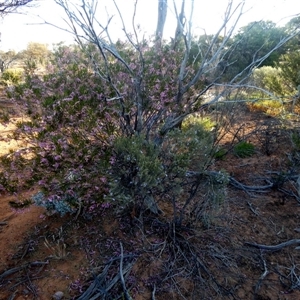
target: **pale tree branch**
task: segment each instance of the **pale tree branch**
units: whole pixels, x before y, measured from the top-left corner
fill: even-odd
[[[37,0],[5,0],[1,2],[0,3],[0,15],[4,15],[6,14],[13,13],[17,12],[18,9],[23,7],[26,6],[31,6],[31,4],[33,4],[37,2]]]

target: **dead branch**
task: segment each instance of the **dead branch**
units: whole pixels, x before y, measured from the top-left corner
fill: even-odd
[[[153,289],[151,295],[151,300],[156,300],[155,296],[156,290],[156,286],[154,283]]]
[[[113,263],[114,260],[111,260],[99,275],[97,275],[93,282],[92,282],[88,288],[77,300],[83,300],[88,299],[93,300],[100,299],[103,295],[107,295],[112,288],[120,281],[122,281],[121,278],[121,273],[122,271],[123,281],[124,279],[124,275],[128,273],[131,269],[134,263],[132,262],[128,263],[123,269],[123,266],[121,271],[117,274],[107,283],[107,278],[108,272]],[[121,262],[121,256],[119,259],[120,259]],[[128,299],[132,299],[130,298],[125,298]]]
[[[255,287],[255,293],[256,295],[261,286],[262,282],[264,279],[269,273],[268,268],[267,270],[267,265],[266,261],[261,253],[261,258],[263,262],[264,270],[263,274],[260,277]]]
[[[30,283],[29,284],[28,286],[27,284],[27,287],[32,293],[36,299],[38,298],[38,294],[36,289],[32,282],[32,277],[31,279],[27,269],[25,269],[26,275],[26,282]]]
[[[294,257],[290,255],[289,254],[291,262],[291,267],[277,266],[275,270],[276,272],[279,276],[280,283],[286,288],[286,292],[289,293],[293,292],[293,290],[298,289],[300,288],[300,285],[299,266],[295,261]],[[290,272],[286,274],[285,274],[279,270],[282,268],[286,270]]]
[[[241,183],[234,178],[230,176],[229,179],[229,183],[235,187],[239,189],[243,190],[246,192],[264,192],[269,189],[273,187],[275,185],[271,182],[269,182],[269,184],[261,186],[248,186]]]
[[[0,275],[0,281],[2,280],[6,277],[22,270],[32,266],[37,266],[50,264],[49,263],[48,261],[42,262],[37,262],[39,261],[35,262],[27,263],[18,267],[12,268],[6,271],[1,274]]]
[[[300,239],[293,239],[276,245],[266,245],[254,243],[249,242],[245,242],[245,246],[246,245],[257,248],[263,250],[274,251],[278,251],[284,248],[285,247],[292,246],[290,245],[300,244]]]
[[[274,187],[274,183],[269,181],[268,179],[264,179],[269,183],[267,185],[257,186],[251,186],[245,185],[238,181],[234,178],[231,176],[228,177],[228,178],[231,185],[246,192],[264,192],[269,189],[273,187]],[[188,171],[186,174],[187,177],[191,177],[208,176],[214,177],[218,178],[220,176],[220,172],[214,171],[196,172],[192,171]]]
[[[128,292],[126,287],[124,278],[123,273],[123,246],[121,242],[120,243],[120,247],[121,251],[120,258],[120,263],[119,272],[120,278],[122,285],[125,296],[125,299],[128,300],[132,300],[132,299]]]

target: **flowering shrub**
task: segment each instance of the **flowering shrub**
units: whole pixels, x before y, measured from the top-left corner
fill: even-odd
[[[110,156],[109,147],[117,128],[113,121],[114,112],[109,104],[105,103],[101,82],[98,77],[94,75],[88,67],[87,61],[79,50],[60,46],[54,54],[46,75],[41,78],[34,75],[26,82],[16,87],[12,95],[16,101],[25,103],[27,107],[31,107],[31,121],[21,122],[14,138],[27,138],[32,145],[26,150],[31,153],[30,158],[22,161],[10,158],[12,165],[10,172],[22,176],[18,183],[19,189],[30,178],[35,178],[44,196],[34,198],[37,203],[49,208],[58,210],[62,213],[67,210],[60,203],[67,202],[72,198],[72,210],[82,206],[89,206],[102,199],[103,192],[106,188],[106,182],[105,169]],[[12,174],[7,174],[2,181],[7,187]],[[26,163],[28,172],[23,172]],[[16,153],[10,157],[16,157]],[[50,203],[46,204],[49,199]]]
[[[176,129],[178,122],[171,125],[174,115],[184,116],[186,111],[193,112],[201,100],[198,96],[190,103],[196,92],[196,88],[204,88],[201,81],[182,95],[177,85],[180,62],[184,53],[180,50],[175,51],[166,45],[158,49],[143,41],[138,50],[127,44],[119,42],[114,46],[126,61],[124,65],[112,55],[108,54],[105,62],[100,58],[95,45],[82,45],[83,49],[59,45],[53,54],[45,76],[37,76],[31,68],[26,74],[26,79],[24,83],[17,86],[11,95],[16,101],[26,103],[32,121],[20,123],[17,134],[28,139],[32,145],[27,150],[31,154],[22,164],[14,163],[11,171],[22,175],[19,183],[33,177],[38,183],[40,191],[33,199],[37,204],[64,214],[79,209],[94,210],[103,203],[103,196],[107,195],[106,200],[114,201],[119,208],[134,206],[142,210],[149,209],[154,212],[159,212],[158,201],[164,192],[177,201],[182,195],[184,186],[189,184],[186,174],[192,163],[195,170],[204,171],[208,166],[213,145],[213,137],[196,118],[187,120],[180,129]],[[187,75],[182,83],[184,84],[192,78],[192,66],[187,66]],[[8,186],[9,176],[4,177],[3,182]],[[24,163],[28,172],[23,173]]]

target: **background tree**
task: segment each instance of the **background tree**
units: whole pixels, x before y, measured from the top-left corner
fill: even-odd
[[[277,48],[276,45],[286,38],[288,35],[284,28],[280,27],[277,27],[275,23],[270,21],[262,21],[258,22],[252,22],[241,28],[237,34],[233,38],[231,48],[233,49],[226,56],[227,64],[230,66],[227,73],[236,74],[242,71],[251,72],[254,67],[261,66],[275,66],[276,62],[278,62],[280,55],[285,51],[284,47]],[[263,56],[268,55],[262,61],[260,60]],[[270,51],[275,48],[276,47],[275,51]]]
[[[285,72],[280,68],[268,66],[266,66],[255,69],[250,79],[251,84],[256,86],[262,88],[262,91],[260,92],[261,98],[265,97],[269,98],[270,97],[263,92],[267,90],[276,96],[284,99],[289,97],[295,94],[295,87],[291,80],[286,72]]]
[[[12,63],[13,63],[19,60],[20,58],[20,54],[13,50],[11,50],[4,52],[5,51],[0,51],[0,56],[2,60],[3,64],[3,69],[1,70],[2,72],[10,67]]]
[[[296,51],[300,49],[300,35],[297,35],[287,43],[284,48],[285,48],[286,52]],[[297,16],[293,18],[285,25],[285,30],[288,32],[292,31],[298,28],[300,28],[300,16]]]
[[[21,58],[22,56],[23,61],[29,61],[34,62],[38,64],[44,65],[49,57],[49,56],[51,52],[46,44],[43,44],[34,42],[30,42],[27,46],[27,48],[20,53]]]
[[[297,51],[292,51],[285,54],[281,56],[279,63],[277,64],[280,69],[281,69],[283,77],[290,82],[291,88],[297,90],[300,85],[300,54],[299,50],[295,50]]]
[[[0,16],[2,16],[3,18],[4,15],[17,12],[18,9],[29,5],[37,2],[37,0],[5,0],[0,2]],[[5,63],[3,59],[0,54],[0,70],[2,73],[5,67]],[[0,33],[0,43],[1,41],[1,31]]]

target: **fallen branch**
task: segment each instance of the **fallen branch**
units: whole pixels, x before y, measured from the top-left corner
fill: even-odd
[[[232,176],[228,176],[227,179],[229,180],[229,184],[237,188],[245,191],[246,192],[265,192],[265,191],[274,187],[274,183],[267,179],[264,180],[269,183],[267,185],[257,186],[251,186],[245,185],[238,181],[234,178]],[[199,172],[189,171],[186,173],[186,177],[193,177],[206,176],[215,177],[218,181],[221,173],[216,171],[211,171]]]
[[[247,192],[264,192],[269,189],[273,187],[274,185],[271,181],[268,185],[258,186],[248,186],[241,183],[232,177],[230,175],[229,179],[229,183],[235,187],[243,190]]]
[[[88,288],[77,300],[84,300],[88,299],[91,300],[102,299],[103,294],[104,295],[108,295],[108,292],[119,282],[117,281],[122,281],[120,273],[122,272],[123,281],[124,279],[124,275],[126,275],[131,269],[133,265],[133,261],[132,263],[128,263],[124,268],[120,266],[120,272],[117,274],[107,283],[107,276],[109,268],[112,266],[114,259],[110,261],[110,262],[99,275],[97,275],[93,282],[92,282]],[[123,259],[124,257],[125,256],[119,258],[121,259],[119,260]]]
[[[45,262],[33,262],[25,264],[21,266],[10,269],[4,272],[0,275],[0,281],[6,277],[23,269],[26,269],[27,267],[43,265],[49,264],[49,262],[47,261]]]
[[[249,242],[245,242],[245,246],[246,245],[257,248],[263,250],[274,251],[278,251],[285,247],[292,246],[290,245],[300,244],[300,239],[294,239],[275,245],[266,245],[253,243]]]

